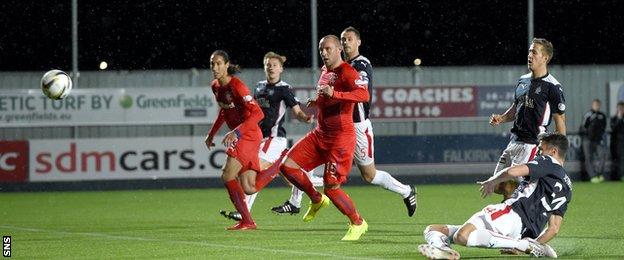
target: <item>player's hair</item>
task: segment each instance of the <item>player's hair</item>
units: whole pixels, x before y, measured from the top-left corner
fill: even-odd
[[[624,106],[624,101],[619,101],[617,104],[617,106]]]
[[[594,102],[601,103],[601,100],[597,98],[592,101]]]
[[[543,38],[534,38],[532,41],[532,43],[541,45],[544,52],[548,57],[548,59],[547,63],[551,61],[554,55],[554,48],[551,42]]]
[[[230,63],[230,59],[228,53],[223,50],[215,50],[212,54],[211,56],[218,56],[222,57],[225,63],[229,63],[227,70],[228,75],[234,75],[240,72],[240,68],[238,65]]]
[[[264,56],[263,62],[264,61],[265,63],[268,59],[272,59],[273,58],[278,60],[282,66],[285,62],[287,58],[285,57],[287,56],[280,55],[276,53],[271,51],[272,52],[267,52]]]
[[[321,40],[322,41],[326,39],[330,39],[330,40],[334,41],[334,42],[338,48],[342,48],[342,45],[341,45],[339,37],[338,37],[335,35],[332,34],[324,36]]]
[[[352,26],[350,26],[346,28],[343,31],[343,33],[348,32],[352,32],[356,35],[357,39],[361,39],[361,36],[359,30],[358,30],[354,27]]]
[[[569,142],[566,136],[558,133],[546,133],[541,135],[540,136],[540,140],[543,142],[547,143],[548,145],[555,146],[559,151],[559,155],[560,157],[565,159],[569,145]]]

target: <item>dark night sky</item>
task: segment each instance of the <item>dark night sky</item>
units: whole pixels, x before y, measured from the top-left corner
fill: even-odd
[[[220,1],[176,0],[129,1],[124,0],[79,0],[79,64],[81,70],[95,70],[101,60],[107,61],[110,69],[123,70],[207,68],[210,53],[216,49],[223,49],[229,52],[233,62],[245,67],[260,67],[263,54],[268,51],[275,51],[288,56],[287,67],[307,67],[311,65],[310,48],[310,15],[309,2],[304,0],[263,1],[237,0]],[[409,66],[415,57],[423,58],[424,65],[480,65],[523,64],[526,59],[527,44],[526,1],[486,0],[469,1],[455,0],[427,1],[400,0],[392,1],[319,0],[319,37],[330,33],[337,34],[346,26],[352,25],[361,30],[363,39],[362,53],[370,58],[374,66]],[[610,0],[583,1],[563,0],[535,0],[535,36],[544,37],[552,41],[555,46],[555,64],[605,64],[624,63],[624,1]],[[0,1],[0,23],[4,28],[0,34],[0,70],[43,70],[52,68],[71,69],[71,0],[31,1]]]

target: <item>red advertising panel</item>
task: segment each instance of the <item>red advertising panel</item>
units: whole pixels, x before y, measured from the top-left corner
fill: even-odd
[[[0,141],[0,182],[27,182],[29,160],[28,162],[29,150],[28,141]]]
[[[429,87],[409,87],[374,87],[372,98],[371,118],[378,119],[396,120],[434,118],[474,117],[478,116],[477,95],[476,87],[470,86],[451,86]],[[301,101],[303,105],[306,99],[315,95],[314,89],[310,88],[295,89],[295,94]]]

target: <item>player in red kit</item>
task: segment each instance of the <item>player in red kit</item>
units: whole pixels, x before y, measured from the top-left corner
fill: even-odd
[[[262,138],[262,133],[258,125],[259,121],[263,119],[264,115],[261,109],[250,94],[248,89],[242,81],[233,75],[238,71],[237,67],[230,64],[229,57],[225,51],[217,50],[211,55],[210,62],[214,80],[211,87],[220,108],[217,118],[205,140],[208,149],[214,146],[213,139],[225,121],[231,131],[226,134],[222,142],[227,149],[227,157],[222,174],[222,179],[233,203],[238,212],[242,214],[242,220],[227,230],[238,230],[255,229],[256,225],[251,217],[245,202],[245,194],[254,194],[267,184],[274,176],[272,172],[266,171],[261,172],[258,152]]]
[[[342,240],[357,240],[367,231],[368,225],[364,219],[359,215],[351,199],[340,187],[345,182],[351,169],[355,146],[355,131],[353,123],[353,107],[355,103],[368,101],[369,95],[365,83],[360,81],[360,77],[356,70],[342,60],[340,40],[334,35],[328,35],[321,39],[319,45],[319,51],[324,63],[317,88],[318,126],[295,144],[288,154],[287,158],[280,168],[285,177],[298,188],[304,191],[311,199],[311,204],[303,219],[307,222],[312,220],[320,209],[327,206],[330,200],[350,221],[350,228]],[[303,170],[308,171],[322,164],[326,164],[323,178],[325,196],[316,190]]]

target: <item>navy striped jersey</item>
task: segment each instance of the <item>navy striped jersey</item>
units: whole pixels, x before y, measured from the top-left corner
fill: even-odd
[[[281,80],[274,84],[270,84],[266,79],[262,81],[258,82],[254,91],[254,97],[264,114],[264,119],[259,123],[263,134],[263,138],[270,137],[286,137],[286,132],[283,125],[287,108],[291,108],[296,105],[299,105],[299,100],[295,97],[289,84]]]
[[[550,123],[552,113],[564,114],[565,108],[565,100],[561,84],[551,75],[547,73],[544,77],[533,79],[530,73],[520,77],[515,90],[515,98],[514,103],[516,107],[515,121],[511,132],[517,137],[516,141],[532,144],[538,144],[538,135],[542,133],[546,132],[546,128]]]
[[[359,55],[351,60],[347,62],[358,72],[361,80],[366,82],[369,95],[369,101],[355,104],[353,112],[353,119],[354,123],[361,122],[369,118],[369,113],[372,99],[373,95],[373,88],[372,79],[373,75],[372,66],[369,60],[365,56]]]
[[[506,201],[520,217],[523,225],[522,233],[522,237],[526,237],[537,238],[545,227],[551,215],[558,215],[563,217],[571,200],[572,192],[572,182],[564,169],[558,161],[550,156],[539,156],[525,165],[529,167],[529,174],[520,184],[510,199]]]

